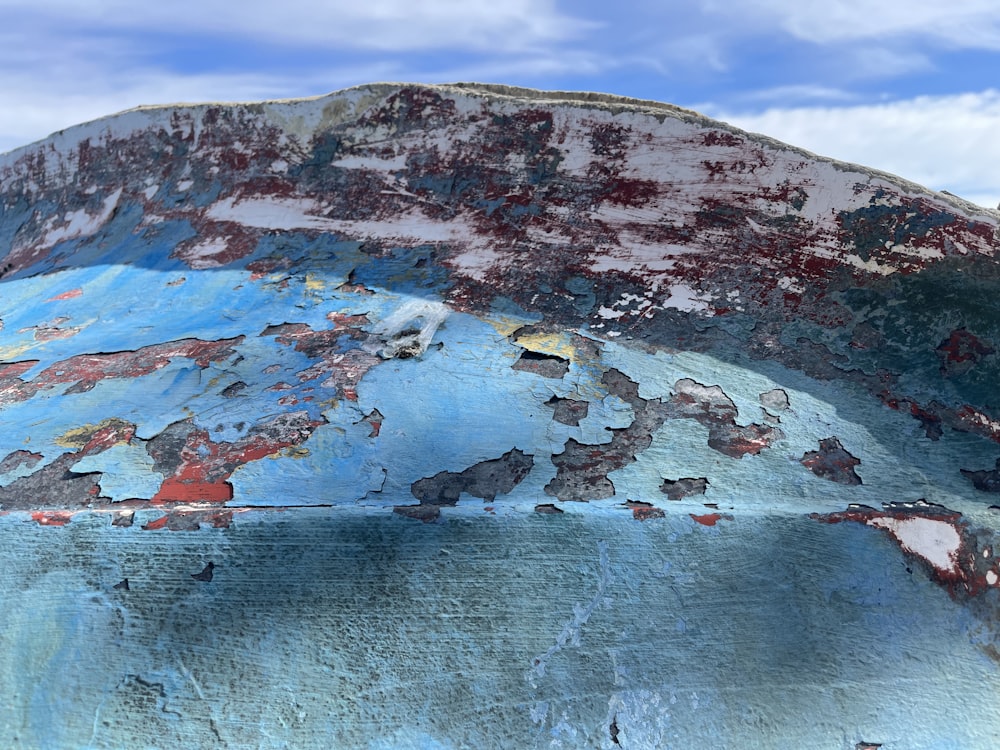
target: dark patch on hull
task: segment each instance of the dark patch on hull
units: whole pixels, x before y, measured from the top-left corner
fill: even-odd
[[[665,479],[661,485],[660,490],[667,495],[668,499],[673,501],[677,501],[689,496],[698,495],[703,495],[706,491],[709,484],[707,478],[682,478],[675,480]]]
[[[440,506],[454,506],[463,493],[491,502],[499,495],[511,492],[528,474],[534,465],[534,457],[516,449],[512,449],[499,458],[480,462],[460,472],[443,471],[433,476],[416,481],[411,486],[411,492],[420,502],[419,506],[396,506],[396,512],[425,521],[436,519]]]
[[[853,468],[862,462],[844,449],[838,438],[832,437],[819,440],[820,450],[805,453],[799,462],[819,477],[844,485],[861,485],[862,481]]]

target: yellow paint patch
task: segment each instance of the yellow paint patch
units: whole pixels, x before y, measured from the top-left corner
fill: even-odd
[[[572,361],[577,360],[577,352],[568,333],[542,333],[523,336],[516,339],[516,344],[534,352],[556,356]]]
[[[4,347],[0,347],[0,361],[6,362],[15,361],[25,353],[36,347],[41,345],[42,342],[36,341],[26,341],[20,343]]]
[[[307,290],[316,291],[321,291],[326,288],[326,283],[323,279],[311,274],[306,273],[305,286]]]
[[[129,422],[116,418],[108,418],[96,424],[86,424],[72,429],[54,439],[55,443],[60,446],[79,450],[85,446],[96,432],[108,427],[115,427],[127,433],[128,429],[132,426]],[[117,441],[121,444],[126,441]]]
[[[491,316],[485,320],[490,326],[497,330],[502,336],[507,337],[514,333],[518,329],[530,324],[527,320],[505,316],[499,316],[495,317]]]

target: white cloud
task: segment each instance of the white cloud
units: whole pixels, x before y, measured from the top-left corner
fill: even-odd
[[[759,25],[772,28],[777,25],[799,39],[820,44],[836,44],[850,41],[908,37],[929,40],[960,48],[1000,49],[1000,5],[994,0],[956,0],[952,2],[933,0],[827,0],[821,2],[803,2],[799,0],[704,0],[704,8],[730,17],[755,18]]]
[[[882,47],[863,42],[856,45],[838,49],[837,56],[845,67],[844,72],[854,77],[887,79],[902,75],[933,70],[934,61],[925,53],[897,47]]]
[[[883,170],[938,190],[945,190],[993,209],[1000,200],[1000,108],[1000,91],[988,91],[949,96],[926,97],[862,106],[774,108],[759,113],[728,111],[710,106],[702,108],[706,113],[743,129],[764,134],[822,155]]]
[[[844,102],[858,99],[857,95],[842,89],[814,84],[796,84],[794,85],[786,85],[748,92],[739,96],[739,101],[754,102],[778,102],[813,101]]]
[[[162,33],[207,34],[257,40],[266,43],[306,44],[329,48],[336,45],[398,52],[410,50],[447,49],[510,51],[527,49],[578,36],[595,25],[558,12],[554,0],[287,0],[243,0],[237,5],[228,0],[174,0],[170,3],[129,0],[91,0],[83,4],[77,0],[0,0],[0,9],[7,9],[48,29],[50,33],[87,31],[107,34],[113,31],[142,31]]]

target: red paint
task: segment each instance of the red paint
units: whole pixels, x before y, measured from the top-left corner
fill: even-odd
[[[199,367],[207,367],[210,363],[223,360],[233,355],[235,346],[242,342],[243,336],[211,341],[188,339],[152,345],[132,351],[78,355],[49,366],[30,381],[19,380],[19,376],[35,365],[38,361],[22,362],[0,367],[0,404],[27,400],[40,391],[64,384],[71,384],[66,393],[88,392],[99,381],[105,379],[134,378],[149,374],[170,364],[172,358],[182,357],[194,360]]]
[[[233,486],[227,482],[207,482],[194,479],[186,480],[182,478],[171,477],[164,480],[160,488],[151,501],[155,503],[172,502],[212,502],[225,503],[233,499]]]
[[[957,424],[949,425],[960,430],[982,435],[1000,443],[1000,424],[981,411],[969,405],[959,408],[955,414]]]
[[[39,363],[39,360],[28,360],[12,363],[0,363],[0,388],[2,388],[5,381],[16,379]]]
[[[52,297],[47,300],[47,302],[71,299],[81,296],[84,291],[80,288],[76,288]]]
[[[113,423],[94,432],[84,447],[80,450],[80,455],[84,456],[101,452],[119,443],[130,443],[135,434],[136,429],[135,425],[124,423]]]
[[[756,424],[745,426],[734,425],[724,434],[717,439],[710,437],[710,446],[722,453],[734,458],[742,458],[745,454],[757,455],[763,450],[769,447],[774,440],[779,437],[780,433],[768,426]]]
[[[291,266],[291,262],[287,257],[283,257],[277,258],[266,258],[250,262],[246,266],[246,270],[250,271],[250,280],[255,281],[260,279],[267,275],[280,270],[285,270]]]
[[[378,356],[356,348],[348,348],[345,352],[342,343],[344,335],[359,341],[366,341],[369,335],[362,327],[368,323],[366,315],[344,315],[332,313],[326,317],[335,325],[330,329],[315,331],[308,325],[300,323],[270,326],[262,332],[261,336],[275,336],[276,342],[291,346],[317,362],[295,375],[301,383],[322,378],[324,386],[339,386],[343,398],[357,402],[357,384],[370,369],[381,361]]]
[[[169,515],[165,515],[157,519],[141,526],[142,530],[157,530],[165,528],[169,519]]]
[[[192,428],[180,452],[181,462],[173,475],[165,478],[152,501],[158,503],[176,501],[225,503],[233,499],[233,487],[227,480],[238,466],[279,453],[282,449],[303,443],[324,421],[310,420],[304,416],[296,417],[281,416],[261,426],[236,442],[214,442],[206,430]]]
[[[202,513],[203,520],[211,524],[213,528],[230,528],[233,518],[233,511],[212,511]]]
[[[642,506],[636,505],[631,508],[633,517],[636,521],[645,521],[653,519],[663,518],[665,517],[665,513],[662,509],[651,506],[643,505]]]
[[[991,354],[994,350],[975,336],[964,329],[959,329],[951,333],[950,337],[939,346],[937,350],[951,362],[976,361],[984,355]]]
[[[197,233],[191,238],[177,245],[171,254],[171,258],[179,258],[195,269],[226,265],[250,255],[256,248],[263,230],[248,227],[232,222],[211,222],[185,212],[182,215],[191,220]],[[218,251],[210,255],[205,253],[204,243],[219,239],[223,240]]]
[[[31,518],[41,526],[64,526],[70,522],[72,517],[72,513],[65,511],[39,511],[31,513]]]
[[[745,141],[734,134],[727,131],[714,130],[710,130],[703,134],[701,140],[703,146],[722,146],[730,148],[740,148],[745,145]]]
[[[194,531],[199,529],[202,524],[208,524],[215,528],[228,528],[232,523],[233,511],[173,511],[142,526],[143,530],[153,531],[165,529],[171,531]]]
[[[718,521],[725,519],[726,520],[732,520],[732,517],[727,515],[716,513],[710,513],[701,515],[689,514],[694,521],[702,525],[711,527],[716,525]]]
[[[332,312],[327,314],[326,318],[335,325],[333,331],[357,333],[362,330],[370,322],[366,314],[352,315],[336,312]]]

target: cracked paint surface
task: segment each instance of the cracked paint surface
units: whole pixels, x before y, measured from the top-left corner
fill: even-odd
[[[0,524],[10,559],[0,583],[3,594],[0,735],[10,747],[134,746],[140,726],[168,746],[517,747],[993,747],[1000,742],[1000,715],[986,695],[1000,668],[1000,568],[995,558],[1000,462],[998,214],[864,168],[832,162],[666,105],[489,87],[373,85],[305,101],[142,109],[77,127],[0,158]],[[904,701],[891,698],[899,680],[922,685]]]

